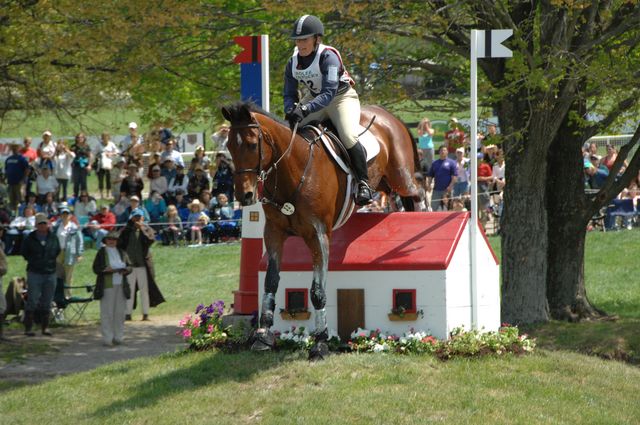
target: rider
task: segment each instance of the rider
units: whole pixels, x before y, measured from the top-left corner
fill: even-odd
[[[358,95],[353,87],[355,83],[350,77],[343,64],[340,53],[335,48],[321,44],[324,29],[323,24],[315,15],[304,15],[295,22],[291,36],[297,46],[285,69],[284,94],[284,108],[286,116],[292,127],[299,121],[302,125],[314,121],[320,121],[330,118],[337,130],[341,139],[348,150],[358,183],[356,198],[356,204],[362,206],[371,202],[372,194],[368,182],[366,153],[358,138],[360,107]],[[298,97],[298,83],[306,85],[307,92],[300,101]]]

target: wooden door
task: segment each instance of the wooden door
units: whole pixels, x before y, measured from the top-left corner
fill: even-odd
[[[350,334],[359,327],[364,328],[365,324],[364,305],[365,307],[364,289],[337,289],[337,296],[338,324],[338,333],[343,343],[350,339]]]

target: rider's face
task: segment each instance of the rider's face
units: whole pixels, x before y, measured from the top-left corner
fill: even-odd
[[[315,38],[316,37],[312,36],[307,38],[301,39],[295,39],[295,43],[301,56],[307,56],[314,52],[315,45]]]

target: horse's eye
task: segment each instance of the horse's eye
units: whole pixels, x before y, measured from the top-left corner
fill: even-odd
[[[251,151],[255,151],[257,149],[258,145],[257,143],[247,143],[247,149]]]

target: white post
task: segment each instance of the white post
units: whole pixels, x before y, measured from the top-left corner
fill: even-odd
[[[470,287],[471,321],[471,329],[477,329],[478,321],[478,303],[477,270],[477,260],[476,243],[478,235],[478,222],[477,159],[477,124],[478,120],[477,113],[477,40],[478,30],[471,30],[471,38],[470,49],[471,57],[470,62],[471,124],[470,136],[471,198],[470,241]]]
[[[269,35],[261,35],[261,64],[262,86],[262,108],[269,113],[270,109],[269,94],[270,94],[269,87]]]

